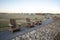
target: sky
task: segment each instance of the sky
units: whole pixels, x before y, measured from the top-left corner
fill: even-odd
[[[0,0],[0,10],[1,14],[2,12],[7,13],[60,13],[60,0]]]

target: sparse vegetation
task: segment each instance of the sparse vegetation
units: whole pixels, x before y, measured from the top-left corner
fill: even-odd
[[[27,17],[31,19],[31,21],[35,21],[35,17],[36,18],[39,20],[43,20],[44,18],[44,16],[40,15],[28,15],[16,14],[2,14],[0,17],[0,29],[3,28],[10,27],[8,26],[9,22],[9,19],[12,18],[16,19],[16,22],[19,23],[20,23],[24,26],[26,21],[25,21]]]
[[[37,18],[37,20],[42,20],[42,21],[47,20],[45,18],[46,15],[0,14],[0,30],[2,28],[10,27],[8,25],[9,24],[9,19],[12,18],[16,19],[16,21],[17,23],[21,23],[24,26],[26,21],[25,21],[27,17],[31,19],[31,21],[35,21],[35,18]],[[44,19],[44,20],[43,20]]]

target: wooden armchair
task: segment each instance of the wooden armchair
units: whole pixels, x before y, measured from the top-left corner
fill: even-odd
[[[30,28],[33,27],[34,27],[34,23],[29,20],[31,19],[27,18],[26,19],[26,27]]]
[[[10,28],[9,31],[13,32],[18,31],[21,29],[18,27],[16,27],[16,23],[15,19],[10,19],[10,25],[9,23]]]

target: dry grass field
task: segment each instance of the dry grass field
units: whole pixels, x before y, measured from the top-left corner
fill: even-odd
[[[42,20],[43,21],[46,19],[44,17],[46,16],[40,15],[29,15],[17,14],[0,14],[0,31],[3,30],[5,30],[9,28],[9,24],[8,26],[10,18],[12,18],[16,19],[16,24],[21,23],[22,25],[23,26],[24,26],[26,22],[26,18],[30,18],[32,20],[30,21],[35,21],[36,19],[34,18],[37,18],[37,20]],[[44,19],[44,20],[43,20],[43,19]]]
[[[12,18],[16,19],[16,24],[21,23],[22,26],[24,26],[26,22],[26,18],[30,18],[32,22],[37,20],[35,19],[36,17],[37,19],[38,20],[43,20],[41,21],[47,20],[45,19],[49,17],[48,16],[52,17],[55,16],[57,15],[54,15],[47,15],[49,14],[43,15],[35,15],[23,14],[25,15],[21,14],[0,14],[0,31],[3,30],[7,30],[9,28],[9,24],[8,26],[10,18]],[[59,16],[60,16],[60,15],[58,15],[57,16]]]

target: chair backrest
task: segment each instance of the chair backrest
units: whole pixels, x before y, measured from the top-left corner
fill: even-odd
[[[26,18],[26,26],[30,28],[31,27],[31,23],[30,18]]]
[[[16,27],[16,20],[11,18],[10,20],[10,24],[14,26],[11,27]]]
[[[26,22],[30,22],[30,18],[26,18]]]

